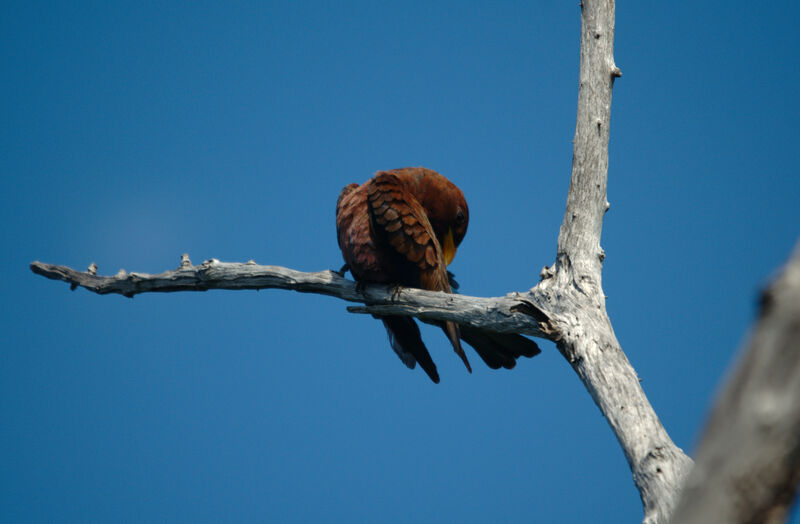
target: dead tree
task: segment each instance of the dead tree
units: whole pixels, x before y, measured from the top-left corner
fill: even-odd
[[[530,290],[487,299],[404,288],[399,295],[380,286],[360,287],[331,271],[307,273],[276,266],[264,266],[254,263],[224,263],[213,259],[194,266],[185,254],[178,269],[154,275],[120,271],[116,276],[99,276],[93,263],[86,272],[33,261],[31,268],[35,273],[101,294],[116,293],[130,297],[143,292],[202,291],[210,289],[252,289],[277,288],[329,295],[366,305],[348,307],[354,313],[409,315],[425,320],[453,321],[482,329],[526,334],[551,340],[578,375],[613,430],[627,460],[644,506],[644,523],[666,523],[675,507],[683,484],[694,463],[672,442],[644,393],[637,376],[618,343],[606,310],[601,280],[604,254],[600,244],[603,218],[609,207],[606,197],[611,96],[614,80],[622,75],[613,60],[614,0],[585,0],[581,6],[580,82],[571,179],[563,221],[560,229],[554,263],[541,271],[541,281]],[[784,412],[768,410],[774,406],[766,399],[753,407],[766,417]],[[687,508],[706,476],[690,484]],[[701,475],[707,475],[705,462],[701,462]],[[792,382],[797,390],[797,371]],[[796,483],[797,471],[795,459],[794,478]],[[757,335],[754,344],[762,343]],[[717,426],[714,420],[709,433]]]

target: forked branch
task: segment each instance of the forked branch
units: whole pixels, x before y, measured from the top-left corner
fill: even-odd
[[[611,99],[614,80],[622,75],[614,60],[615,5],[613,0],[583,0],[581,6],[580,83],[571,180],[564,217],[560,230],[555,265],[544,272],[545,278],[530,293],[541,299],[535,302],[553,321],[553,329],[562,335],[556,345],[579,376],[616,435],[630,467],[644,507],[644,523],[651,524],[667,522],[692,462],[671,440],[641,388],[638,377],[619,344],[606,311],[602,280],[602,264],[605,255],[601,247],[602,219],[609,206],[606,198]]]

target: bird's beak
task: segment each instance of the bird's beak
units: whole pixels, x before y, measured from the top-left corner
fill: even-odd
[[[456,252],[456,246],[455,246],[452,228],[449,228],[447,233],[444,238],[443,244],[442,246],[445,264],[448,265],[451,263],[455,256]]]

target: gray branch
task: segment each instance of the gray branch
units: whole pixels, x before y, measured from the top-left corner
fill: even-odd
[[[582,7],[578,111],[573,151],[573,167],[565,214],[559,234],[556,263],[543,271],[544,280],[530,292],[538,298],[532,301],[551,318],[551,329],[560,335],[557,346],[579,376],[612,428],[624,452],[644,506],[644,523],[667,523],[692,462],[672,441],[660,422],[641,387],[637,375],[620,347],[606,311],[601,276],[604,253],[600,245],[603,217],[609,206],[606,197],[611,98],[614,80],[622,75],[613,60],[614,22],[614,0],[583,0]]]
[[[523,333],[547,338],[547,316],[528,300],[528,294],[512,293],[504,297],[484,298],[407,288],[393,288],[376,285],[360,286],[333,271],[303,272],[283,267],[258,265],[254,262],[242,263],[227,263],[212,259],[198,265],[192,265],[187,255],[183,255],[181,265],[177,269],[156,274],[118,272],[115,276],[101,276],[96,274],[97,268],[93,263],[87,271],[81,272],[65,266],[47,264],[37,261],[30,264],[31,271],[47,278],[65,281],[74,289],[79,286],[99,294],[119,294],[129,297],[146,292],[204,291],[212,289],[283,289],[334,296],[347,301],[365,303],[367,307],[347,308],[353,312],[411,315],[425,320],[453,321],[486,330],[510,333]]]
[[[800,243],[792,259],[762,297],[758,322],[746,349],[716,404],[697,450],[697,463],[687,483],[673,522],[710,524],[763,523],[784,522],[800,481]]]

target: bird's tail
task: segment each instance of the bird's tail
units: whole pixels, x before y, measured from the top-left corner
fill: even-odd
[[[419,327],[411,316],[380,316],[379,318],[384,324],[392,347],[399,357],[409,368],[413,369],[417,361],[426,373],[434,383],[439,383],[440,379],[435,365],[421,338]]]
[[[472,369],[460,342],[462,336],[460,332],[460,326],[453,322],[445,322],[442,326],[456,353],[462,360],[469,372],[472,373]]]
[[[459,325],[461,338],[473,347],[486,364],[493,369],[503,368],[512,369],[516,364],[516,360],[522,356],[530,358],[542,352],[535,342],[519,334],[510,334],[485,331],[464,325]]]

